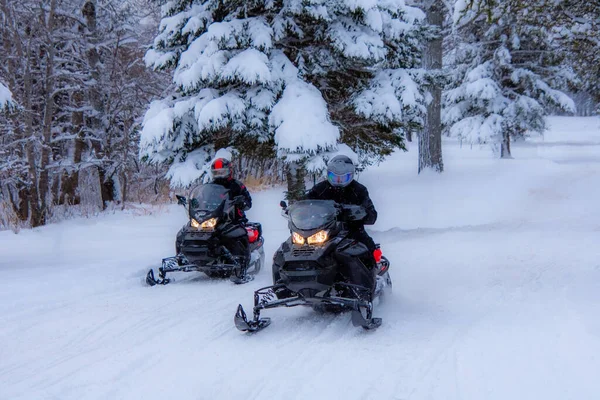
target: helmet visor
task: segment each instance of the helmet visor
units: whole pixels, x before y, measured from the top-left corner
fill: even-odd
[[[339,175],[334,173],[333,171],[328,171],[327,176],[327,178],[329,182],[332,186],[347,186],[353,179],[353,173],[351,172]]]
[[[230,169],[226,167],[222,168],[216,169],[211,169],[211,171],[213,178],[222,178],[229,177],[230,175]]]

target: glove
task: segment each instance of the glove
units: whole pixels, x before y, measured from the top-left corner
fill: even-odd
[[[240,208],[244,208],[246,203],[244,197],[240,195],[241,196],[237,196],[233,199],[233,203],[236,207]]]

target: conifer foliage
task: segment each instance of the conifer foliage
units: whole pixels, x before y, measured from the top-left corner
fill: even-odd
[[[146,55],[146,63],[156,69],[173,69],[174,90],[166,97],[152,104],[146,115],[142,139],[141,155],[154,162],[172,163],[169,174],[174,185],[187,185],[199,177],[216,149],[236,145],[241,142],[274,147],[279,157],[301,169],[317,171],[324,167],[324,160],[336,150],[339,142],[346,143],[366,161],[383,157],[402,144],[401,128],[422,125],[425,108],[421,85],[420,57],[423,13],[399,0],[390,1],[370,0],[314,0],[188,1],[176,0],[165,4],[160,30],[153,47]],[[242,156],[247,149],[239,148]]]
[[[448,58],[449,64],[453,65],[455,73],[451,80],[451,87],[444,94],[444,106],[443,121],[449,134],[471,143],[491,143],[502,157],[511,158],[510,145],[512,138],[520,138],[529,132],[542,133],[545,129],[545,117],[550,107],[574,112],[574,102],[557,88],[564,84],[565,78],[556,51],[552,45],[550,32],[542,21],[550,3],[545,0],[526,2],[509,0],[501,2],[482,0],[458,0],[455,14],[458,43]]]

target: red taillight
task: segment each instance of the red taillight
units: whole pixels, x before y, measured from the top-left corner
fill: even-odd
[[[380,262],[382,257],[382,253],[381,249],[377,248],[379,249],[374,250],[373,255],[376,262],[378,263]]]
[[[259,237],[259,231],[256,229],[250,227],[246,227],[247,232],[249,241],[251,243],[253,243],[257,241]]]

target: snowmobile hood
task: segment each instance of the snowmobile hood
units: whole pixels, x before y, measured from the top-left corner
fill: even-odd
[[[288,209],[288,214],[290,218],[291,228],[293,230],[306,231],[311,231],[324,229],[332,223],[335,222],[338,215],[338,210],[335,206],[336,202],[329,200],[302,200],[291,205]]]
[[[195,188],[190,195],[189,210],[189,214],[190,218],[194,218],[198,221],[202,221],[214,217],[218,217],[222,214],[225,203],[229,197],[229,191],[221,185],[211,184],[204,185],[201,185]]]

